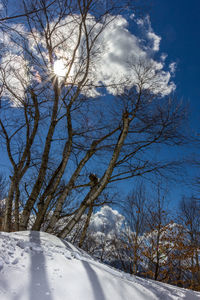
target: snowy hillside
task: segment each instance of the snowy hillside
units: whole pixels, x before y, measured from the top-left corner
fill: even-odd
[[[45,299],[52,300],[129,300],[173,299],[175,300],[182,299],[200,299],[200,293],[182,289],[176,287],[161,283],[143,279],[120,272],[109,267],[94,260],[82,251],[76,248],[71,244],[46,233],[26,231],[28,232],[4,233],[0,233],[0,300],[41,300]]]

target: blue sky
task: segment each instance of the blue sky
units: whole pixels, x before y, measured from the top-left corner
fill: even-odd
[[[162,38],[160,45],[160,52],[166,53],[167,55],[166,63],[176,62],[177,64],[174,80],[176,87],[175,95],[185,103],[189,103],[189,124],[194,134],[200,134],[200,0],[194,0],[190,1],[186,0],[152,0],[154,1],[149,1],[151,8],[148,13],[149,13],[152,27],[155,33]],[[184,173],[189,175],[184,178],[182,183],[171,184],[170,187],[171,193],[169,193],[169,198],[172,202],[171,206],[176,206],[181,198],[184,194],[189,195],[196,192],[194,187],[190,184],[194,176],[199,173],[197,169],[187,166]],[[199,156],[200,152],[198,146],[189,146],[189,145],[178,150],[181,156],[182,155],[190,156],[191,153],[196,153],[197,157]]]
[[[200,112],[200,88],[199,84],[200,80],[200,0],[194,0],[190,1],[186,0],[153,0],[153,4],[150,13],[152,26],[157,34],[162,37],[160,48],[161,52],[166,52],[170,61],[172,60],[177,62],[177,68],[174,80],[177,87],[176,92],[179,97],[183,97],[184,100],[190,102],[192,118],[192,127],[200,133],[200,124],[199,120]]]
[[[175,76],[173,79],[177,87],[176,94],[178,98],[182,98],[185,103],[190,102],[190,124],[194,132],[200,133],[200,124],[199,120],[200,114],[200,105],[199,101],[200,93],[199,83],[200,75],[200,57],[199,53],[200,45],[200,39],[199,35],[200,25],[200,0],[194,0],[190,1],[186,0],[150,0],[152,1],[147,1],[151,8],[146,11],[150,16],[151,24],[154,32],[162,38],[160,45],[160,53],[166,53],[168,56],[166,60],[166,64],[170,64],[172,62],[176,62],[177,66]],[[188,186],[184,187],[185,183],[181,184],[173,184],[173,190],[171,185],[171,193],[169,197],[172,201],[174,200],[178,201],[184,193],[190,193],[191,188]],[[191,148],[187,151],[188,147],[186,147],[181,150],[179,150],[181,155],[184,154],[188,155],[191,152],[200,152],[198,148]],[[6,160],[4,157],[0,164],[3,169],[7,164]],[[188,168],[190,175],[194,174],[193,168]],[[124,183],[125,191],[127,185]],[[175,148],[174,152],[178,150]]]
[[[189,124],[190,128],[194,134],[200,135],[200,0],[194,0],[190,1],[186,0],[151,0],[153,1],[148,1],[146,10],[150,17],[151,24],[154,32],[161,37],[160,48],[159,54],[162,53],[167,53],[166,64],[176,61],[176,71],[173,80],[176,85],[175,97],[182,99],[185,104],[188,104],[189,114]],[[188,165],[185,169],[181,175],[181,182],[174,183],[170,182],[168,184],[169,193],[167,198],[171,201],[170,207],[176,207],[183,195],[189,195],[196,193],[196,189],[192,184],[194,177],[199,174],[198,169]],[[200,149],[193,145],[187,145],[186,147],[180,148],[175,148],[170,152],[173,154],[190,157],[194,152],[198,158],[200,153]],[[128,189],[131,184],[130,182],[127,186]],[[169,156],[167,152],[165,156]]]

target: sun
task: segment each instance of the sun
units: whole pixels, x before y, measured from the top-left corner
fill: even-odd
[[[67,71],[66,68],[64,61],[65,60],[60,59],[58,61],[57,59],[54,63],[54,67],[53,65],[54,72],[57,76],[62,77],[64,77],[65,76]]]

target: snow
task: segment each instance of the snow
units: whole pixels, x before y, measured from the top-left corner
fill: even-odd
[[[64,299],[71,300],[131,300],[172,299],[176,300],[181,299],[200,299],[200,293],[172,286],[166,284],[129,275],[101,263],[93,259],[83,251],[77,248],[70,243],[54,236],[43,232],[25,231],[24,232],[0,233],[0,300],[41,300],[45,299],[52,300],[60,300]]]

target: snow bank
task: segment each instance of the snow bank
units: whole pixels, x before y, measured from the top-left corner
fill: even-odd
[[[0,233],[0,299],[3,300],[65,300],[63,299],[72,300],[134,300],[143,300],[160,299],[164,300],[171,299],[177,300],[181,298],[191,300],[200,299],[200,293],[195,292],[148,280],[129,275],[111,268],[94,260],[82,250],[78,249],[71,244],[47,233],[26,231],[27,232],[5,233]]]

